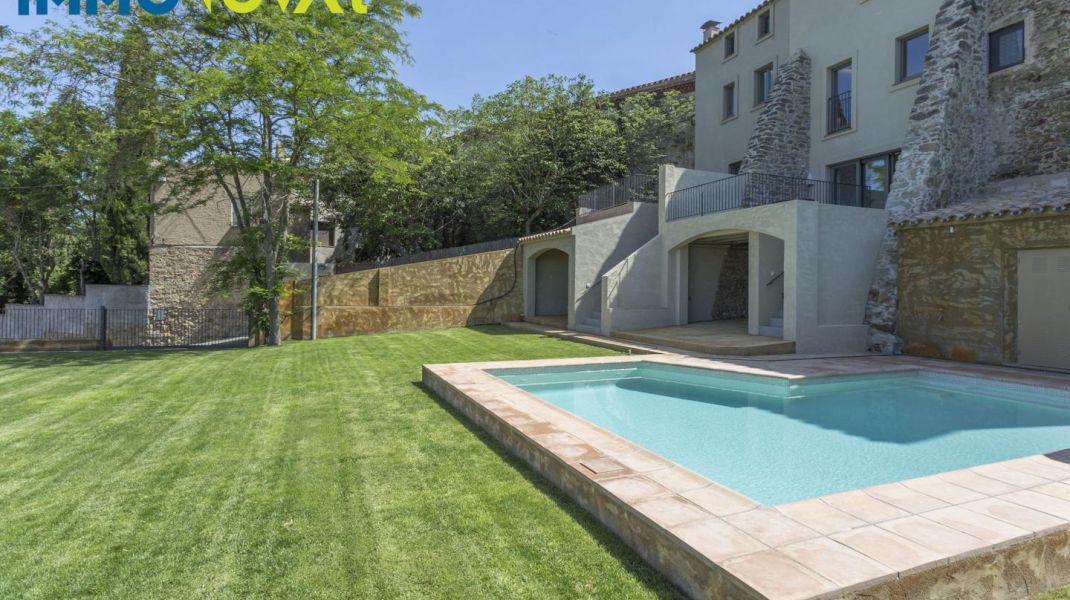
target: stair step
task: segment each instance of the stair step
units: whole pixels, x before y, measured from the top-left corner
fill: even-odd
[[[768,337],[779,338],[783,339],[783,327],[765,326],[761,326],[759,332],[761,336]]]
[[[774,318],[783,319],[784,315],[784,310],[780,308],[773,316]]]
[[[770,319],[769,326],[774,327],[783,328],[784,324],[784,319],[781,317],[775,317]]]

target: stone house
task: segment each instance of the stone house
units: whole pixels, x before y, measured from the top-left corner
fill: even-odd
[[[707,22],[695,54],[696,135],[694,169],[664,166],[653,201],[619,203],[584,213],[574,228],[525,240],[525,311],[529,317],[563,317],[571,328],[651,341],[664,334],[711,351],[760,347],[758,352],[853,352],[871,349],[988,362],[1070,369],[1070,224],[1064,211],[1070,202],[1070,8],[1064,0],[767,0],[729,25]]]
[[[241,295],[237,292],[223,296],[211,293],[210,286],[213,265],[226,260],[239,233],[232,203],[223,189],[213,186],[204,189],[191,197],[182,199],[183,210],[165,211],[154,216],[150,224],[149,283],[149,305],[153,307],[180,308],[233,308],[241,302]],[[321,220],[319,243],[311,244],[311,220],[306,210],[296,207],[291,220],[291,234],[310,240],[310,247],[314,247],[324,275],[333,272],[335,250],[341,239],[340,231],[327,220]],[[173,180],[164,180],[153,190],[153,203],[159,207],[175,202],[172,198]],[[311,249],[292,253],[290,266],[300,275],[311,271]],[[255,177],[249,175],[242,183],[247,192],[254,192],[260,185]]]

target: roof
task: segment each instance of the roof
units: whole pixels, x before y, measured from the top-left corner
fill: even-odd
[[[946,207],[892,220],[893,225],[900,228],[969,221],[1055,212],[1065,212],[1070,210],[1070,172],[1057,176],[1047,176],[1023,178],[995,184],[984,195]]]
[[[773,4],[776,0],[765,0],[757,6],[724,27],[717,33],[712,36],[701,44],[692,49],[692,52],[697,52],[712,44],[726,33],[730,31],[745,21],[769,6]]]
[[[572,235],[572,228],[570,227],[532,235],[520,238],[519,243],[523,244],[527,242],[540,241],[560,237],[568,236]]]
[[[610,100],[619,100],[642,93],[664,92],[671,91],[679,91],[683,93],[688,93],[693,92],[697,74],[693,71],[687,73],[619,90],[609,94]]]

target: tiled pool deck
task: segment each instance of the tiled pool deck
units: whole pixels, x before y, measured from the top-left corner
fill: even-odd
[[[897,357],[872,357],[787,361],[715,361],[677,355],[425,366],[423,383],[571,496],[692,597],[785,600],[829,598],[1021,598],[1070,583],[1070,452],[1021,459],[772,507],[761,506],[745,496],[690,471],[486,373],[488,369],[638,362],[645,361],[792,378],[923,369],[1045,387],[1070,388],[1070,376]]]

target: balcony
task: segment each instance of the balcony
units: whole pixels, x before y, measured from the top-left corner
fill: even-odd
[[[798,200],[837,205],[864,207],[873,204],[868,200],[871,192],[863,186],[858,185],[754,173],[735,176],[694,187],[675,191],[667,197],[667,221],[674,221],[737,209],[762,206]]]
[[[826,132],[830,135],[853,128],[852,111],[852,93],[848,91],[832,97],[828,99],[827,120],[828,127]]]

